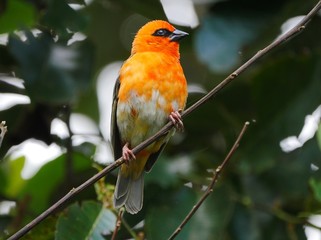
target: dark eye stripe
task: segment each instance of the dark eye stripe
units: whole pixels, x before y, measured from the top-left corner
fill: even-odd
[[[165,28],[162,28],[157,30],[151,35],[156,36],[167,37],[171,35],[172,33],[172,32]]]

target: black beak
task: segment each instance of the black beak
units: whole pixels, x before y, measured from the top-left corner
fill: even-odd
[[[175,29],[169,36],[171,42],[172,41],[177,42],[186,36],[189,35],[189,34],[180,30]]]

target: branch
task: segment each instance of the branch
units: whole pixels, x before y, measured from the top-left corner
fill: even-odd
[[[270,51],[282,43],[286,41],[298,33],[302,31],[307,23],[318,11],[321,7],[321,0],[320,0],[310,12],[294,27],[289,31],[274,41],[266,47],[258,52],[251,58],[235,71],[231,74],[202,98],[187,109],[182,113],[182,118],[186,117],[189,114],[205,103],[217,94],[221,90],[225,87],[232,81],[240,74],[247,69],[256,61],[265,55]],[[11,236],[8,240],[18,239],[23,236],[68,200],[77,194],[93,184],[106,175],[124,163],[124,159],[120,158],[113,163],[105,168],[100,172],[95,175],[76,188],[74,188],[62,198],[49,208],[17,232]],[[132,150],[135,155],[155,141],[166,134],[173,126],[173,122],[169,122],[157,133],[134,148]]]
[[[180,233],[182,229],[186,224],[192,217],[202,204],[209,195],[213,192],[213,188],[218,178],[225,167],[236,150],[239,145],[240,141],[242,138],[250,123],[249,122],[245,122],[241,131],[234,144],[230,150],[226,157],[220,166],[218,166],[214,172],[211,183],[210,184],[201,198],[197,203],[191,210],[179,226],[174,232],[168,239],[168,240],[172,240]]]
[[[121,226],[123,213],[124,213],[124,209],[122,208],[121,208],[118,213],[118,215],[116,223],[114,232],[113,232],[111,240],[116,240],[116,237],[119,230]]]
[[[1,129],[0,136],[0,147],[1,149],[2,142],[7,131],[7,128],[5,120],[4,122],[3,120],[0,124],[0,131]]]

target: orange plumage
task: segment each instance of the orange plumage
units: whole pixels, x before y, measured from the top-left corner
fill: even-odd
[[[133,215],[142,209],[143,202],[144,171],[149,172],[169,138],[173,135],[174,130],[133,157],[131,149],[157,132],[165,125],[168,120],[172,121],[177,125],[182,125],[178,111],[184,109],[187,96],[187,86],[185,77],[180,62],[179,45],[178,41],[188,34],[176,29],[166,21],[156,20],[148,23],[141,28],[136,35],[132,47],[131,55],[125,62],[121,68],[119,78],[115,85],[112,121],[112,142],[114,149],[114,153],[116,158],[123,156],[127,163],[122,165],[118,175],[114,197],[114,202],[116,208],[125,205],[126,210]]]

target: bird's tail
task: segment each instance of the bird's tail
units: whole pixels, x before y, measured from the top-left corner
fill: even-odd
[[[144,172],[142,172],[142,173],[138,178],[134,179],[130,176],[125,176],[119,171],[116,185],[114,195],[114,204],[115,208],[119,208],[125,205],[126,211],[132,214],[136,214],[137,213],[142,209],[143,203],[144,176]]]

